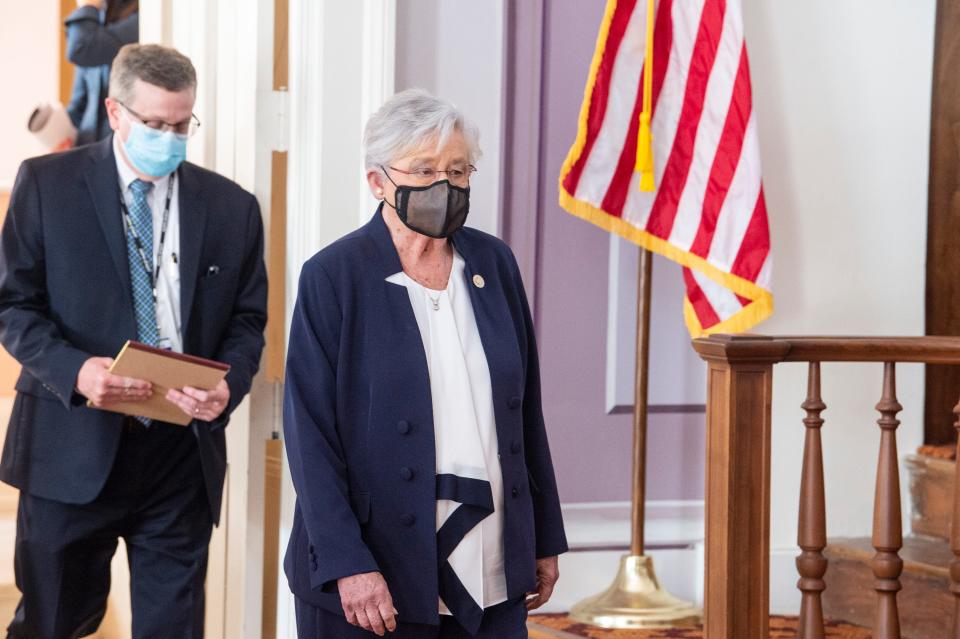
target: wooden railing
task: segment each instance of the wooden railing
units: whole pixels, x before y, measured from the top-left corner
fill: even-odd
[[[802,593],[798,637],[802,639],[822,639],[825,633],[821,601],[827,567],[823,460],[820,435],[825,407],[820,390],[820,363],[825,362],[874,362],[884,364],[883,383],[877,408],[880,433],[874,509],[872,544],[876,552],[871,562],[877,599],[874,639],[900,639],[900,628],[897,601],[903,562],[898,554],[902,546],[900,487],[896,432],[902,407],[896,396],[896,364],[901,362],[947,364],[960,364],[960,338],[936,337],[899,338],[719,336],[694,340],[693,346],[708,365],[706,528],[705,636],[710,639],[767,639],[769,635],[769,557],[771,412],[773,365],[783,362],[808,363],[808,386],[803,404],[805,433],[798,524],[798,587]],[[949,569],[955,604],[954,639],[960,639],[960,471],[955,488],[951,547],[954,557]],[[960,402],[954,409],[960,431]]]

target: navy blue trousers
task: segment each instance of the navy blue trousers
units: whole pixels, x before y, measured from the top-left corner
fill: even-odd
[[[478,633],[472,636],[450,616],[441,616],[440,626],[417,624],[399,623],[396,631],[384,635],[391,639],[527,639],[528,635],[526,628],[527,612],[524,599],[517,601],[509,601],[486,609]],[[298,634],[298,639],[371,639],[377,636],[373,633],[349,624],[342,613],[336,614],[304,602],[298,598],[295,602]]]
[[[131,576],[132,636],[136,639],[199,639],[203,636],[205,574],[212,519],[204,486],[196,437],[189,428],[156,422],[149,430],[129,419],[114,466],[101,494],[88,505],[65,504],[22,493],[19,501],[15,555],[16,583],[22,595],[13,621],[8,628],[8,637],[19,639],[72,639],[94,633],[104,616],[110,585],[110,564],[120,538],[125,539]]]

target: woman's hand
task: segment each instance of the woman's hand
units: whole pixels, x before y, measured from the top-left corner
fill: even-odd
[[[554,556],[552,557],[542,558],[537,560],[537,590],[533,592],[528,593],[527,609],[531,611],[541,607],[547,603],[551,597],[555,586],[559,578],[558,557]]]
[[[350,624],[361,627],[383,637],[387,631],[392,632],[397,628],[396,618],[397,612],[395,608],[386,582],[380,572],[370,572],[337,579],[338,588],[345,617]]]

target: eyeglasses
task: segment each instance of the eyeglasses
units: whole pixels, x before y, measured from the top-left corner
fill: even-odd
[[[121,102],[117,101],[121,107],[148,128],[159,131],[171,131],[178,135],[189,137],[193,136],[197,131],[201,124],[199,120],[195,114],[191,114],[190,119],[177,123],[169,123],[163,120],[153,119],[148,120]]]
[[[463,187],[468,186],[471,175],[477,171],[476,167],[472,165],[465,165],[463,166],[455,166],[445,170],[440,170],[429,167],[420,167],[409,170],[404,170],[389,166],[391,170],[410,176],[417,182],[423,185],[427,185],[437,180],[440,173],[445,174],[447,178],[452,184]]]

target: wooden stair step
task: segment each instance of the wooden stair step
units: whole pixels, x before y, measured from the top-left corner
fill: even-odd
[[[897,597],[903,639],[933,639],[949,636],[952,629],[954,600],[949,590],[948,566],[953,556],[946,541],[936,538],[914,535],[904,539],[904,546],[900,553],[904,566],[901,582],[903,588]],[[873,588],[874,578],[870,563],[875,553],[870,538],[838,538],[831,540],[824,552],[830,563],[825,578],[827,588],[823,595],[824,615],[829,618],[843,619],[858,625],[873,627],[877,596]]]
[[[955,465],[954,461],[926,455],[909,455],[905,461],[909,476],[909,482],[913,505],[911,516],[911,530],[916,534],[940,538],[945,540],[949,539],[952,518]]]

